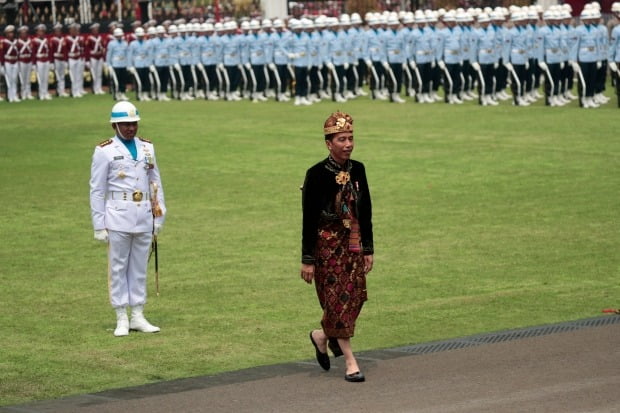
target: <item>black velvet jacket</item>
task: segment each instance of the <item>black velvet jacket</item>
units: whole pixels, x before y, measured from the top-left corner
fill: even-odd
[[[302,190],[303,227],[302,232],[302,263],[309,264],[315,264],[315,250],[319,227],[328,222],[340,219],[335,210],[335,198],[341,187],[335,180],[335,174],[326,167],[329,157],[308,169]],[[354,213],[359,222],[362,248],[364,255],[374,255],[371,199],[364,166],[361,162],[351,160],[352,165],[350,173],[352,182],[358,193],[357,201],[354,207]]]

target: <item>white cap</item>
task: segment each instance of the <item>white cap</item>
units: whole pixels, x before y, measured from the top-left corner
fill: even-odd
[[[131,122],[135,122],[140,121],[139,113],[136,107],[131,103],[127,101],[121,101],[114,105],[111,111],[110,119],[110,123]]]
[[[220,22],[216,22],[214,25],[214,30],[217,31],[222,31],[224,29],[224,25]]]
[[[403,23],[408,24],[414,23],[414,16],[412,12],[407,12],[403,17]]]
[[[443,20],[446,22],[454,22],[456,19],[456,14],[454,10],[450,10],[443,15]]]
[[[113,31],[113,36],[116,37],[120,37],[124,34],[122,29],[120,28],[115,28]]]
[[[477,21],[481,23],[486,22],[490,22],[490,18],[488,14],[486,13],[480,13],[477,17]]]
[[[341,25],[349,25],[351,24],[351,20],[349,15],[345,13],[340,16],[340,20],[339,20]]]
[[[426,17],[424,13],[420,10],[417,10],[415,14],[415,22],[418,23],[422,23],[426,22]]]
[[[310,29],[314,28],[314,24],[311,19],[303,18],[301,21],[301,23],[304,29]]]
[[[203,23],[202,26],[202,30],[206,32],[209,31],[214,31],[214,25],[211,23]]]

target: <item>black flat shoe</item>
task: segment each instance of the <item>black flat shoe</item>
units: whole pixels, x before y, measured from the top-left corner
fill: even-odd
[[[345,374],[345,380],[348,382],[363,382],[365,381],[365,377],[363,373],[359,371],[358,372],[350,374]]]
[[[316,359],[320,366],[326,371],[330,370],[330,360],[328,355],[329,354],[320,352],[317,345],[314,340],[312,336],[312,330],[310,333],[310,339],[316,351]]]
[[[343,353],[336,338],[329,338],[328,341],[328,346],[330,350],[331,350],[335,357],[339,357],[343,355]]]

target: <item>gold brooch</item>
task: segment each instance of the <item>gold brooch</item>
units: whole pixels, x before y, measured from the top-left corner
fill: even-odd
[[[341,171],[335,177],[337,183],[341,185],[344,185],[348,183],[350,179],[350,176],[349,172]]]

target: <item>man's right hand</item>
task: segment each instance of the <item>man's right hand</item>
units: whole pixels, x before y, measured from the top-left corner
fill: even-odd
[[[108,233],[107,229],[103,229],[101,230],[95,230],[94,233],[94,239],[102,242],[107,243],[108,241]]]
[[[308,283],[311,284],[314,277],[315,266],[312,264],[302,264],[301,269],[301,278]]]

